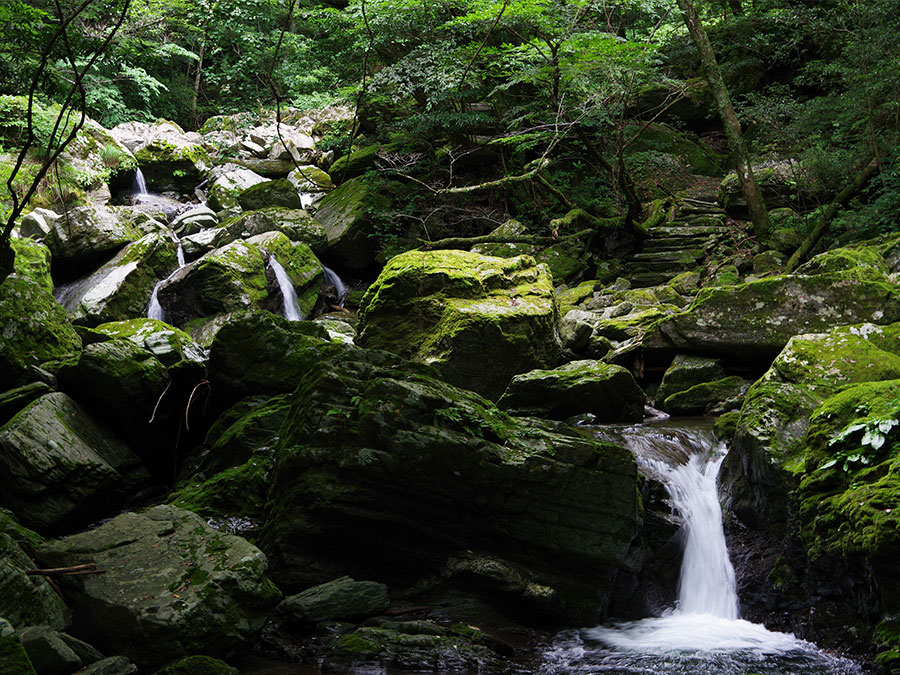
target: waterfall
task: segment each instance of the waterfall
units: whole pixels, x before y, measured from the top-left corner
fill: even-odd
[[[277,260],[274,255],[269,255],[269,264],[274,274],[282,295],[285,317],[291,321],[298,321],[304,319],[299,308],[299,300],[293,285],[287,273],[281,264]]]
[[[325,276],[325,285],[334,287],[336,293],[339,301],[339,306],[343,307],[343,304],[347,294],[347,289],[337,273],[326,266],[323,265],[322,269],[323,269]]]
[[[173,231],[172,235],[177,244],[176,256],[178,267],[164,279],[155,284],[147,309],[147,318],[168,322],[169,318],[159,302],[158,297],[158,292],[161,286],[173,276],[177,271],[185,266],[186,262],[182,244]],[[140,171],[138,168],[138,176]]]
[[[144,176],[139,166],[135,171],[135,175],[133,185],[133,191],[136,198],[139,198],[140,196],[149,194],[147,188]]]
[[[710,429],[684,429],[665,423],[602,431],[598,435],[631,449],[644,474],[661,482],[667,490],[673,510],[683,519],[684,553],[680,574],[677,605],[657,617],[561,634],[556,643],[545,655],[540,675],[557,675],[607,673],[645,675],[732,675],[749,672],[767,675],[848,675],[861,673],[857,663],[824,653],[810,643],[739,618],[734,570],[728,555],[716,485],[717,475],[725,454],[724,446],[716,442]]]

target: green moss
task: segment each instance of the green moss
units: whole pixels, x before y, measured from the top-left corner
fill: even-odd
[[[560,315],[563,316],[572,309],[581,309],[580,305],[586,300],[592,297],[595,289],[598,284],[597,280],[591,280],[582,282],[576,286],[571,288],[561,288],[556,291],[556,296]]]
[[[714,430],[717,438],[724,441],[730,441],[734,438],[737,428],[741,413],[737,410],[724,413],[718,417],[715,423]]]
[[[749,383],[739,376],[730,376],[715,381],[702,383],[671,395],[663,403],[664,409],[672,414],[684,415],[703,414],[708,407],[742,394],[746,389]]]
[[[35,675],[34,669],[20,639],[11,625],[4,619],[0,618],[0,675]]]
[[[301,209],[302,205],[296,186],[287,179],[283,178],[259,183],[251,186],[242,191],[237,197],[237,201],[243,209],[249,211],[271,207],[284,207],[290,209]]]
[[[53,291],[53,281],[50,274],[50,251],[46,246],[27,238],[14,238],[10,240],[15,256],[15,263],[14,270],[16,274],[30,278],[45,290],[49,292]]]
[[[378,654],[383,648],[377,641],[364,637],[359,632],[355,632],[344,636],[337,641],[336,646],[340,650],[354,654]]]
[[[196,655],[185,658],[156,672],[155,675],[238,675],[239,671],[221,660],[207,656]]]

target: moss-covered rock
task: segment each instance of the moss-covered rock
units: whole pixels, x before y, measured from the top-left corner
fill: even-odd
[[[254,184],[239,193],[237,200],[242,209],[250,211],[272,207],[281,207],[298,210],[302,208],[300,197],[296,185],[284,177],[283,179],[270,180]]]
[[[155,285],[178,267],[176,244],[171,236],[161,233],[151,233],[130,244],[112,259],[87,277],[57,288],[56,297],[77,324],[93,326],[103,323],[128,319],[145,314]]]
[[[93,422],[73,400],[61,393],[50,393],[34,401],[0,429],[0,465],[3,469],[0,482],[3,505],[13,510],[25,525],[42,533],[55,533],[73,527],[82,526],[114,510],[149,477],[138,458],[116,437]]]
[[[285,598],[277,608],[278,614],[288,620],[299,623],[315,623],[323,621],[362,619],[379,614],[388,608],[390,600],[387,585],[371,581],[358,581],[346,576],[307,589],[300,593]]]
[[[564,419],[589,412],[601,423],[620,422],[634,422],[643,420],[645,395],[628,370],[619,366],[604,364],[597,361],[574,361],[553,370],[535,370],[513,377],[498,403],[499,407],[515,414],[558,419]]]
[[[35,671],[22,644],[21,640],[12,625],[4,618],[0,617],[0,675],[35,675]]]
[[[46,246],[29,238],[13,238],[10,242],[15,253],[14,272],[20,276],[30,278],[45,290],[49,292],[53,292],[53,283],[50,273],[50,251]]]
[[[892,284],[871,279],[867,274],[860,278],[830,274],[811,276],[785,275],[766,278],[735,286],[706,288],[700,291],[695,301],[683,312],[660,321],[643,341],[644,349],[673,348],[719,354],[761,355],[774,356],[784,347],[792,336],[826,330],[837,324],[854,324],[864,322],[887,324],[900,320],[900,291]]]
[[[507,671],[505,659],[492,649],[493,644],[490,637],[477,628],[456,624],[448,627],[429,621],[410,621],[404,622],[380,620],[373,625],[361,627],[336,639],[322,659],[323,666],[332,671],[352,671],[366,664],[378,664],[379,668],[391,670],[395,668],[417,672],[437,670],[444,672],[486,672],[499,673]]]
[[[39,284],[29,279],[13,275],[0,284],[0,317],[3,323],[3,329],[0,333],[0,390],[6,390],[38,379],[30,372],[32,368],[50,362],[58,363],[77,358],[81,350],[81,339],[69,321],[65,311]]]
[[[291,241],[304,243],[310,246],[315,253],[321,253],[326,247],[327,237],[322,226],[304,210],[286,208],[281,206],[274,206],[242,214],[223,223],[221,228],[228,232],[232,239],[243,239],[267,232],[278,231],[286,235]]]
[[[406,252],[392,259],[368,291],[361,307],[359,344],[366,347],[385,349],[433,366],[450,382],[494,398],[499,397],[512,375],[538,368],[554,367],[559,361],[560,349],[555,330],[556,308],[551,279],[543,266],[538,266],[528,255],[510,259],[493,258],[461,251]]]
[[[629,453],[558,424],[510,417],[479,396],[435,379],[428,371],[387,353],[321,342],[307,348],[308,367],[291,395],[292,407],[277,444],[278,459],[271,487],[262,544],[272,561],[277,580],[298,587],[346,574],[359,578],[401,578],[408,583],[443,567],[448,555],[468,548],[521,563],[536,583],[555,589],[563,616],[583,621],[607,611],[616,567],[629,565],[625,558],[636,533],[638,502],[634,461]]]
[[[238,206],[238,196],[245,190],[257,184],[265,183],[267,179],[251,170],[234,165],[228,165],[217,168],[214,173],[215,177],[210,186],[207,198],[207,203],[213,210],[218,212]]]
[[[871,324],[837,327],[827,332],[794,336],[776,358],[764,378],[770,380],[815,386],[821,389],[832,391],[851,383],[900,378],[900,338],[897,333],[898,325],[882,327]]]
[[[321,264],[306,244],[292,242],[281,232],[269,232],[231,243],[206,255],[180,269],[158,288],[158,300],[174,325],[184,326],[193,319],[211,317],[215,315],[254,308],[262,308],[280,311],[283,303],[281,293],[269,262],[270,256],[274,256],[285,270],[297,293],[299,308],[302,314],[309,313],[315,305],[323,274]]]
[[[32,625],[45,625],[61,631],[70,623],[71,615],[63,600],[43,577],[27,574],[26,570],[34,569],[36,565],[30,556],[43,539],[38,534],[20,526],[8,511],[0,510],[0,586],[4,590],[0,597],[0,615],[17,627]]]
[[[275,462],[275,445],[282,425],[287,417],[290,402],[286,396],[264,397],[257,396],[245,399],[222,414],[208,433],[204,446],[187,458],[182,473],[186,476],[169,496],[167,501],[179,507],[193,511],[229,530],[251,537],[265,518],[265,504]]]
[[[331,166],[329,170],[331,175],[339,184],[362,175],[370,168],[374,168],[380,151],[388,153],[396,148],[391,145],[374,144],[359,149],[349,154],[338,158]]]
[[[384,188],[361,177],[348,181],[336,189],[330,192],[319,202],[315,218],[324,227],[328,241],[328,256],[342,269],[361,270],[371,267],[379,250],[372,214],[386,210],[391,203]]]
[[[292,392],[299,379],[316,366],[309,358],[309,347],[328,341],[328,334],[318,325],[311,322],[292,322],[268,312],[248,312],[235,315],[217,332],[210,348],[209,373],[215,399],[222,408],[231,406],[246,396],[266,394],[271,395]]]
[[[702,383],[721,379],[726,375],[719,359],[692,355],[678,354],[665,373],[656,394],[656,402],[661,403],[674,394],[685,390]]]
[[[188,334],[163,322],[153,319],[140,318],[123,321],[113,322],[99,325],[91,335],[90,341],[103,341],[93,336],[98,334],[110,338],[127,339],[134,344],[147,350],[167,368],[179,364],[184,361],[199,364],[204,362],[206,357],[204,353]]]
[[[876,281],[886,281],[891,271],[883,256],[873,247],[864,247],[859,249],[847,248],[840,248],[824,252],[811,259],[796,270],[797,274],[805,275],[826,274],[838,274],[845,273],[854,278],[862,278],[869,277]]]
[[[642,125],[642,126],[629,145],[629,152],[633,154],[650,152],[667,154],[675,158],[686,173],[707,176],[721,176],[723,169],[729,161],[726,156],[700,144],[689,134],[677,131],[663,124]]]
[[[67,215],[54,221],[52,230],[44,237],[43,242],[51,250],[53,266],[68,272],[72,270],[85,270],[103,260],[132,242],[138,241],[146,232],[141,229],[148,226],[130,217],[130,213],[121,208],[91,205],[86,205],[67,210]]]
[[[151,124],[131,122],[120,125],[110,131],[114,136],[131,149],[146,178],[148,188],[155,192],[174,190],[190,194],[195,186],[202,181],[212,167],[212,163],[199,135],[186,133],[175,123],[163,120]]]
[[[573,309],[584,309],[581,306],[585,301],[593,297],[595,289],[600,283],[596,280],[582,281],[576,286],[570,288],[562,287],[557,287],[556,294],[560,315],[565,316],[567,312]]]
[[[171,665],[165,667],[155,673],[155,675],[239,675],[240,671],[236,668],[230,666],[222,660],[207,656],[196,655],[184,658]]]
[[[39,549],[40,563],[50,566],[69,566],[94,561],[106,574],[80,577],[66,583],[67,598],[79,616],[79,631],[97,646],[126,655],[142,668],[148,669],[174,658],[199,653],[226,658],[240,653],[250,645],[281,595],[266,576],[267,564],[264,554],[243,539],[212,530],[198,515],[170,506],[157,506],[142,512],[122,514],[95,529],[50,542]]]
[[[730,376],[713,381],[700,383],[666,397],[662,402],[663,409],[671,414],[678,415],[693,415],[702,414],[721,403],[742,396],[749,386],[749,382],[738,376]]]

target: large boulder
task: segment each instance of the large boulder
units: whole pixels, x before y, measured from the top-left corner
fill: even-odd
[[[321,583],[341,574],[406,584],[442,569],[449,557],[472,549],[523,565],[534,584],[542,587],[543,608],[573,621],[591,621],[608,611],[614,585],[636,570],[629,553],[639,528],[639,501],[635,460],[627,451],[555,423],[511,418],[482,397],[437,380],[425,369],[383,352],[323,342],[308,345],[305,360],[308,366],[291,395],[291,409],[276,446],[277,460],[271,483],[262,545],[272,561],[275,578],[293,588]]]
[[[433,366],[450,382],[494,399],[498,398],[513,375],[541,368],[552,368],[559,363],[561,352],[555,326],[557,313],[551,278],[543,266],[536,265],[533,258],[526,256],[508,259],[494,258],[461,251],[435,251],[431,252],[408,252],[393,258],[367,292],[362,304],[359,344],[366,347],[385,349]]]
[[[51,251],[54,268],[69,273],[88,269],[154,229],[158,229],[163,226],[145,217],[141,217],[127,207],[89,206],[70,208],[67,214],[54,221],[52,229],[42,240]]]
[[[175,333],[164,323],[147,319],[140,319],[118,324],[106,324],[108,331],[91,334],[78,362],[60,370],[59,379],[68,391],[98,417],[109,419],[108,423],[139,454],[153,474],[163,479],[173,475],[178,462],[178,443],[187,443],[189,436],[183,426],[191,427],[190,395],[206,377],[199,348],[181,331]],[[188,359],[177,359],[187,351]]]
[[[378,582],[366,581],[358,581],[346,576],[307,589],[300,593],[285,598],[278,607],[278,614],[297,623],[315,623],[325,621],[359,619],[379,614],[388,608],[390,600],[387,586]]]
[[[861,274],[828,273],[811,276],[789,275],[769,277],[740,285],[702,289],[695,301],[683,312],[660,321],[643,339],[644,350],[677,350],[703,352],[708,354],[775,357],[794,335],[819,332],[835,325],[861,323],[888,324],[900,320],[900,290],[883,277]]]
[[[52,292],[53,284],[50,271],[51,255],[49,249],[44,245],[27,237],[23,238],[12,238],[10,242],[15,255],[14,270],[17,275],[29,278],[36,282],[45,290]]]
[[[295,184],[287,179],[283,178],[254,184],[242,191],[236,199],[243,210],[250,211],[269,207],[278,206],[290,209],[301,209],[302,206],[298,190]]]
[[[287,208],[280,206],[270,207],[244,213],[223,223],[220,229],[227,231],[233,240],[241,238],[245,239],[263,233],[277,231],[286,235],[291,241],[306,243],[318,254],[325,250],[327,237],[321,225],[304,210]]]
[[[663,403],[669,396],[688,389],[696,385],[720,379],[726,375],[719,359],[692,355],[678,354],[665,373],[656,394],[656,403]]]
[[[143,172],[149,189],[155,192],[161,192],[172,189],[187,193],[191,192],[196,184],[202,181],[212,164],[199,134],[187,133],[173,122],[161,121],[155,123],[129,122],[120,124],[109,132],[132,151]]]
[[[330,192],[319,202],[315,217],[324,228],[328,239],[328,257],[339,267],[344,269],[363,270],[372,266],[379,249],[372,213],[388,209],[390,202],[383,189],[361,177],[346,182],[338,188]]]
[[[174,325],[185,326],[190,320],[208,318],[219,314],[254,308],[262,308],[280,312],[283,305],[282,296],[269,259],[274,256],[285,270],[297,293],[299,308],[302,314],[309,313],[315,305],[323,275],[321,264],[306,244],[292,242],[281,232],[270,232],[233,242],[211,252],[177,271],[158,288],[159,302]]]
[[[0,654],[3,658],[0,662],[0,675],[35,675],[35,670],[30,661],[22,643],[13,626],[4,618],[0,617]]]
[[[53,541],[41,547],[37,555],[43,565],[58,567],[94,562],[105,574],[72,578],[64,583],[64,593],[78,616],[78,632],[92,643],[111,652],[124,654],[142,668],[150,669],[174,658],[200,653],[221,657],[236,656],[250,645],[281,595],[266,576],[267,560],[259,550],[241,538],[212,530],[199,516],[172,506],[157,506],[142,512],[122,514],[96,529]]]
[[[0,615],[16,627],[32,625],[45,625],[58,630],[64,629],[71,621],[71,614],[62,599],[44,577],[27,573],[27,570],[35,569],[36,564],[31,557],[36,546],[43,542],[43,538],[19,525],[8,511],[0,509],[0,585],[3,589],[0,599]]]
[[[149,234],[130,244],[112,259],[87,277],[58,287],[54,293],[58,301],[70,315],[74,323],[92,326],[108,322],[128,319],[145,314],[155,285],[178,267],[176,244],[171,235],[160,232]]]
[[[27,406],[0,429],[0,485],[3,505],[15,512],[23,524],[42,533],[56,533],[72,527],[82,526],[115,510],[147,480],[148,475],[140,461],[119,439],[97,425],[71,398],[61,393],[50,393],[41,397]]]
[[[238,196],[245,190],[256,184],[263,183],[268,180],[251,170],[235,165],[229,164],[222,167],[217,167],[213,172],[214,178],[211,182],[207,198],[207,203],[213,210],[218,212],[238,206]]]
[[[39,366],[55,367],[46,362],[57,363],[77,358],[81,348],[81,339],[69,321],[65,311],[44,288],[32,280],[13,275],[0,284],[0,316],[4,326],[0,334],[0,390],[5,390],[36,380],[33,369]]]
[[[513,377],[498,403],[499,407],[515,414],[564,419],[585,413],[592,414],[600,423],[621,422],[637,422],[643,419],[645,396],[629,371],[622,367],[588,360],[571,362],[553,370],[535,370]]]

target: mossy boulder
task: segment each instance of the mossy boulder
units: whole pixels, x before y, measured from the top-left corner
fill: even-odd
[[[318,204],[315,218],[324,227],[328,241],[327,255],[340,269],[363,270],[371,267],[379,250],[373,214],[389,209],[390,200],[386,186],[359,177],[348,181],[325,196]]]
[[[706,176],[721,176],[723,169],[728,163],[727,156],[701,144],[690,134],[678,131],[666,125],[654,123],[647,125],[642,125],[638,134],[636,134],[629,144],[629,153],[663,153],[675,158],[685,173]]]
[[[851,326],[840,326],[823,333],[797,335],[792,338],[773,362],[763,379],[815,386],[820,389],[834,391],[851,383],[886,380],[900,378],[900,325],[882,326],[871,324],[860,324]]]
[[[195,186],[202,181],[212,167],[212,163],[199,135],[187,133],[173,122],[162,120],[154,123],[130,122],[119,125],[110,132],[131,150],[144,174],[149,189],[155,192],[175,190],[189,195]]]
[[[24,525],[45,534],[57,533],[68,528],[82,526],[115,510],[150,477],[140,461],[116,436],[98,426],[71,398],[61,393],[51,393],[41,397],[27,406],[0,429],[0,464],[2,471],[0,482],[3,505],[15,512]]]
[[[551,368],[560,361],[560,347],[556,333],[556,307],[550,275],[529,256],[506,259],[489,257],[462,251],[406,252],[392,259],[366,293],[361,309],[359,344],[365,347],[386,349],[435,367],[450,382],[495,399],[500,395],[513,375],[538,368]]]
[[[661,403],[672,395],[690,388],[696,385],[720,379],[726,376],[720,359],[684,354],[678,354],[665,373],[656,394],[656,403]]]
[[[65,389],[97,416],[107,419],[109,424],[142,458],[151,472],[160,477],[171,476],[177,463],[177,450],[190,393],[205,378],[202,364],[195,361],[178,361],[170,369],[143,343],[124,337],[109,338],[102,334],[92,338],[99,340],[86,345],[78,362],[60,370],[59,378]],[[163,358],[171,357],[162,346]]]
[[[877,281],[887,281],[891,270],[884,257],[879,253],[875,247],[863,247],[858,249],[848,248],[840,248],[824,252],[814,257],[802,265],[796,270],[797,274],[805,275],[826,274],[838,274],[844,273],[855,278],[862,278],[869,277]]]
[[[867,275],[857,278],[843,274],[821,274],[812,276],[786,275],[770,277],[734,286],[706,288],[700,291],[695,300],[686,310],[659,322],[642,341],[645,349],[677,349],[723,355],[738,354],[745,356],[775,356],[794,335],[826,330],[835,325],[868,322],[881,325],[900,321],[900,289],[884,281],[874,280]]]
[[[283,178],[257,183],[241,191],[236,199],[243,210],[249,211],[278,206],[298,210],[302,208],[300,197],[296,185],[287,179]]]
[[[809,424],[809,417],[825,397],[810,386],[759,380],[747,392],[734,437],[720,473],[720,482],[726,495],[726,505],[743,523],[759,529],[786,522],[788,514],[788,495],[797,485],[797,477],[805,468],[805,439]]]
[[[56,297],[77,324],[92,326],[108,322],[128,319],[146,314],[154,286],[178,267],[176,244],[172,236],[160,232],[149,234],[130,244],[112,259],[87,277],[59,287],[56,292]]]
[[[816,187],[814,182],[804,175],[802,168],[796,162],[775,160],[764,164],[753,165],[754,176],[767,206],[773,209],[789,207],[804,200],[816,200],[822,197],[820,187]],[[717,201],[724,209],[746,208],[746,199],[736,172],[732,171],[722,181],[717,192]]]
[[[86,270],[102,261],[132,242],[136,241],[150,231],[142,228],[154,227],[146,221],[139,222],[131,216],[130,210],[103,206],[87,205],[69,209],[66,216],[54,221],[53,227],[42,241],[51,250],[53,266],[69,273],[74,270]],[[156,222],[156,228],[163,227]]]
[[[696,415],[703,414],[720,404],[731,399],[738,399],[745,393],[751,383],[738,376],[730,376],[713,381],[701,383],[672,394],[665,398],[662,404],[663,409],[673,415]],[[740,407],[739,400],[734,407]]]
[[[425,672],[437,669],[448,672],[507,672],[507,661],[493,649],[496,645],[487,634],[475,627],[459,624],[444,626],[432,621],[401,621],[377,620],[371,625],[360,627],[335,639],[321,659],[324,669],[335,672],[350,672],[366,664],[378,664],[378,668],[390,673],[395,669]]]
[[[230,666],[222,660],[207,656],[199,655],[187,657],[176,662],[157,671],[154,675],[240,675],[240,671],[236,668]]]
[[[322,225],[304,210],[288,208],[280,206],[272,206],[242,214],[223,223],[221,228],[228,232],[232,240],[240,238],[245,239],[249,237],[268,232],[277,231],[286,235],[292,241],[308,244],[317,255],[324,251],[327,243],[327,237]]]
[[[158,294],[159,302],[175,326],[184,327],[190,320],[254,308],[262,308],[280,311],[283,303],[281,293],[270,264],[270,256],[274,256],[285,270],[297,293],[299,308],[303,314],[309,313],[315,305],[323,275],[321,264],[306,244],[292,242],[281,232],[269,232],[228,244],[181,268],[159,287]]]
[[[308,205],[306,200],[319,195],[326,193],[334,188],[332,180],[328,173],[314,165],[304,165],[296,168],[287,176],[288,180],[292,182],[300,193],[304,208]]]
[[[0,617],[0,675],[36,675],[33,667],[19,637],[14,628],[5,618]]]
[[[600,422],[637,422],[643,419],[645,396],[629,371],[623,367],[586,360],[571,362],[552,370],[535,370],[513,377],[498,403],[499,407],[514,414],[563,419],[586,413],[593,415]]]
[[[54,364],[77,358],[81,350],[81,341],[64,310],[43,287],[30,279],[12,275],[0,284],[0,316],[3,322],[3,329],[0,333],[0,390],[10,389],[39,379],[33,374],[33,368],[44,365],[55,369]]]
[[[297,383],[313,366],[308,357],[310,347],[329,340],[327,333],[321,326],[312,322],[292,322],[272,313],[259,311],[235,314],[216,333],[210,348],[209,374],[215,400],[222,408],[229,407],[246,396],[283,394],[294,390]]]
[[[30,278],[38,284],[45,290],[49,292],[53,292],[53,282],[50,272],[51,255],[49,249],[44,245],[29,238],[12,238],[10,242],[15,254],[14,269],[15,273],[20,276]]]
[[[362,619],[382,613],[388,608],[390,602],[387,585],[371,581],[358,581],[346,576],[307,589],[300,593],[285,598],[277,608],[278,614],[285,619],[297,623],[316,623],[324,621]]]
[[[373,144],[354,151],[337,159],[330,167],[330,175],[340,184],[360,176],[368,170],[375,167],[380,152],[389,153],[397,148],[392,145]]]
[[[79,632],[104,650],[122,653],[144,670],[175,658],[200,653],[225,658],[239,654],[252,643],[274,605],[280,600],[280,593],[267,578],[267,560],[259,550],[241,538],[212,530],[199,516],[172,506],[157,506],[141,512],[122,514],[93,530],[55,540],[41,547],[37,555],[42,564],[56,567],[95,562],[106,574],[73,578],[64,582],[66,596],[79,617]]]
[[[8,511],[0,509],[0,585],[3,589],[0,599],[0,615],[14,626],[45,625],[58,630],[64,629],[71,622],[71,614],[60,596],[42,576],[26,574],[26,570],[34,569],[36,565],[31,556],[36,546],[44,541],[38,534],[20,526]]]
[[[266,182],[268,180],[251,170],[235,165],[227,165],[215,169],[207,197],[207,203],[214,211],[218,212],[239,206],[238,197],[241,193],[254,185]]]
[[[521,564],[536,584],[555,589],[563,615],[577,621],[593,620],[608,610],[617,574],[629,575],[628,552],[637,532],[639,502],[635,463],[630,453],[559,424],[510,417],[482,397],[436,379],[425,369],[389,353],[324,342],[309,345],[305,359],[308,365],[291,396],[291,410],[280,434],[261,547],[270,555],[276,580],[298,588],[342,575],[380,580],[397,579],[409,584],[442,568],[449,556],[469,548]]]
[[[88,337],[88,342],[103,341],[98,335],[116,339],[125,339],[148,351],[167,368],[187,362],[189,364],[202,364],[206,359],[206,355],[187,333],[158,320],[143,318],[100,324],[92,333],[84,332]]]
[[[203,446],[188,457],[182,470],[184,477],[166,500],[170,503],[197,513],[229,530],[251,537],[265,518],[265,504],[275,462],[275,445],[289,409],[289,399],[284,395],[272,397],[256,396],[245,399],[223,413],[210,429]]]

